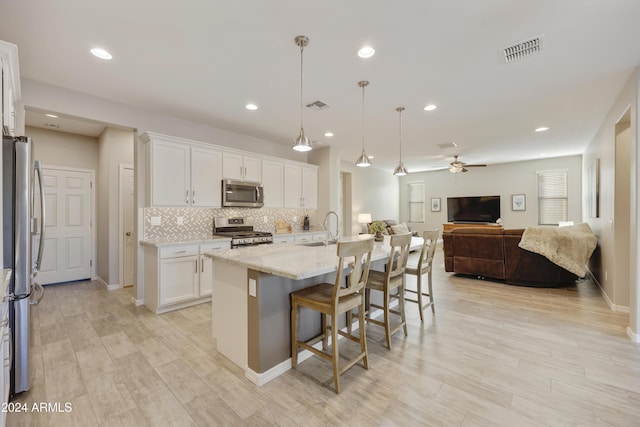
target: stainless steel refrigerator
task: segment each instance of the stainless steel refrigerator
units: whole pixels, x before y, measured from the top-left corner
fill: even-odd
[[[45,209],[42,173],[39,161],[32,161],[32,143],[30,137],[11,137],[3,136],[2,175],[3,199],[3,267],[12,269],[13,273],[5,300],[9,300],[9,317],[12,339],[13,358],[11,373],[11,396],[30,389],[29,376],[30,314],[30,305],[39,302],[44,289],[34,281],[41,264],[44,239]],[[34,254],[32,246],[38,246],[37,255]],[[35,187],[36,177],[39,185],[37,191]]]

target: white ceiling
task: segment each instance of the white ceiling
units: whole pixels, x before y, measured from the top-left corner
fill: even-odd
[[[81,0],[0,0],[0,39],[18,44],[22,77],[291,145],[299,130],[299,50],[293,41],[295,35],[306,34],[311,40],[304,52],[304,104],[320,99],[331,107],[321,111],[305,110],[305,131],[310,137],[339,148],[341,158],[355,161],[361,150],[361,91],[356,82],[369,79],[365,107],[365,145],[375,167],[392,171],[398,159],[398,116],[395,107],[403,105],[403,157],[410,172],[447,166],[453,153],[470,163],[497,163],[580,153],[594,135],[634,67],[640,65],[640,0],[411,0],[392,2],[364,0],[304,2],[283,0],[212,1],[111,0],[102,2]],[[506,64],[500,55],[505,47],[542,34],[545,48],[535,56]],[[109,50],[115,58],[109,62],[96,59],[87,52],[96,45]],[[367,61],[357,57],[356,51],[366,43],[376,48],[376,55]],[[243,106],[250,101],[259,105],[258,111],[248,111]],[[428,113],[422,108],[429,103],[437,104],[437,110]],[[443,149],[436,145],[455,142],[459,147]],[[551,130],[537,134],[532,129],[544,125]],[[326,131],[334,131],[334,138],[323,137]]]

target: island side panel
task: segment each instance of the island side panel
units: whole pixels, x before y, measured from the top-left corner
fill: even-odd
[[[335,273],[331,273],[301,280],[296,280],[250,270],[248,277],[256,280],[256,297],[249,297],[248,305],[249,313],[249,368],[257,373],[263,373],[283,362],[291,358],[290,293],[319,283],[328,283],[333,284],[335,280]],[[302,309],[299,317],[300,325],[299,335],[301,340],[307,340],[321,332],[321,319],[319,313],[306,309]],[[345,319],[340,319],[341,327],[345,325]]]
[[[212,300],[212,331],[217,343],[217,350],[244,370],[247,366],[248,354],[247,293],[247,268],[230,263],[214,259],[214,282]]]

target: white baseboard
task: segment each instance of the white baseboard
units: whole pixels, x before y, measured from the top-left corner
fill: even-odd
[[[613,302],[609,297],[599,282],[595,277],[591,271],[587,267],[587,274],[590,278],[596,285],[600,291],[603,298],[611,310],[615,312],[630,313],[630,307],[628,306],[617,305],[613,303]]]
[[[108,285],[101,277],[97,276],[93,279],[93,280],[98,282],[100,286],[102,286],[108,289]]]
[[[636,343],[640,343],[640,334],[638,334],[632,331],[631,327],[627,327],[627,334],[631,340],[631,341]]]
[[[123,288],[123,286],[119,284],[113,284],[111,285],[107,285],[107,290],[112,291],[112,290],[121,289]]]
[[[132,296],[131,299],[131,301],[136,307],[144,305],[144,300],[140,299],[136,299],[136,298]]]

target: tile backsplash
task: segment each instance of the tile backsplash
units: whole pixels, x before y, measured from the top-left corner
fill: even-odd
[[[213,229],[213,218],[220,217],[244,217],[253,219],[254,230],[275,232],[276,221],[284,221],[292,225],[294,231],[301,230],[304,216],[308,215],[312,216],[314,210],[296,209],[284,209],[262,208],[258,209],[242,208],[164,208],[150,207],[144,209],[144,240],[179,238],[196,239],[211,236]],[[157,221],[159,217],[160,225],[152,225],[152,219]]]

